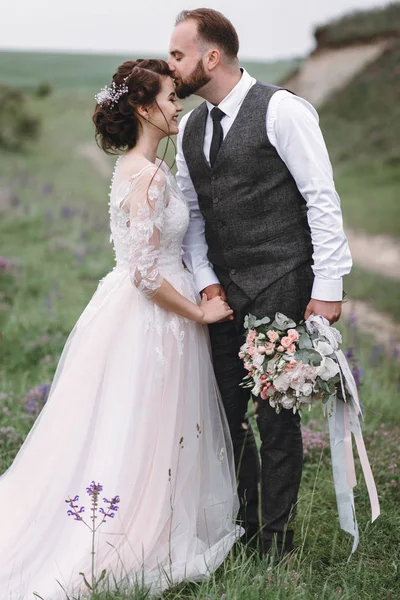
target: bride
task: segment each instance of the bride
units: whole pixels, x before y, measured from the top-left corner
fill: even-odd
[[[0,478],[0,600],[32,600],[35,592],[46,600],[65,598],[64,590],[81,595],[86,588],[81,573],[90,579],[92,566],[92,534],[84,524],[67,516],[67,499],[75,499],[77,507],[87,506],[82,516],[89,522],[93,485],[107,497],[119,496],[118,511],[98,527],[95,537],[95,577],[107,569],[108,584],[144,582],[155,594],[184,579],[203,579],[220,565],[241,532],[234,523],[238,507],[231,444],[212,369],[206,324],[232,317],[232,310],[220,297],[198,303],[191,276],[181,262],[181,243],[189,222],[189,209],[166,165],[155,157],[160,139],[178,132],[177,118],[182,106],[178,103],[167,65],[163,60],[126,61],[118,68],[110,87],[99,92],[94,117],[98,142],[105,151],[125,151],[117,161],[112,181],[109,206],[111,234],[117,263],[113,270],[104,278],[70,334],[60,360],[48,400],[10,468]]]

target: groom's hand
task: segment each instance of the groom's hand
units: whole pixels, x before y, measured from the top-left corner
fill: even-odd
[[[225,292],[223,288],[220,284],[213,284],[208,286],[201,291],[201,295],[206,294],[207,300],[211,300],[214,298],[220,296],[226,303],[227,299]],[[219,322],[229,321],[234,319],[234,315],[231,315]]]
[[[206,294],[208,300],[210,300],[218,296],[220,296],[224,301],[228,301],[225,293],[224,290],[220,284],[213,284],[208,286],[201,291],[201,295]]]
[[[307,306],[304,316],[305,320],[311,315],[319,315],[326,318],[331,325],[339,320],[341,315],[342,307],[342,301],[324,301],[313,299],[311,299]]]

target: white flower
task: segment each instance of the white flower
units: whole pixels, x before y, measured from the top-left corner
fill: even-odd
[[[290,374],[287,372],[281,372],[275,380],[274,378],[273,384],[276,390],[280,392],[284,392],[288,390],[288,389],[291,384],[290,378]]]
[[[252,388],[251,393],[256,396],[258,396],[259,395],[261,390],[259,385],[257,384]]]
[[[307,382],[306,381],[300,390],[301,394],[304,396],[310,396],[313,390],[313,387],[311,383]]]
[[[257,352],[256,352],[253,358],[253,365],[258,369],[260,369],[264,361],[264,355]]]
[[[284,409],[292,409],[296,402],[296,398],[295,397],[291,397],[284,395],[281,399],[281,403]]]
[[[333,352],[334,350],[332,346],[328,343],[317,339],[318,340],[314,340],[313,344],[315,349],[323,356],[330,356]]]
[[[327,381],[332,378],[339,373],[339,367],[337,363],[331,359],[327,357],[325,357],[321,364],[318,368],[318,375],[322,380]]]

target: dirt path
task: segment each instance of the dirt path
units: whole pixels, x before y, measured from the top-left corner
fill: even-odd
[[[310,55],[308,59],[300,66],[299,70],[285,81],[283,86],[308,100],[317,107],[331,96],[333,92],[343,87],[358,73],[365,68],[367,64],[376,60],[387,46],[388,41],[384,40],[366,44],[359,44],[333,49],[322,49]]]
[[[349,243],[354,263],[365,269],[396,280],[400,280],[400,241],[383,235],[375,236],[371,236],[359,233],[346,229],[346,233]]]
[[[77,153],[90,161],[94,169],[102,176],[107,178],[111,177],[112,173],[112,167],[109,161],[103,152],[92,142],[89,142],[82,144],[77,147]]]

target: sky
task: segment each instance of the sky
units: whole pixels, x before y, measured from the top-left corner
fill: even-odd
[[[168,51],[170,33],[174,25],[175,16],[183,9],[190,9],[206,6],[223,12],[232,22],[238,31],[240,42],[240,58],[247,59],[269,60],[306,55],[312,50],[314,45],[312,33],[315,26],[356,10],[385,6],[388,1],[372,0],[241,0],[217,0],[204,3],[186,0],[0,0],[0,49],[82,51],[87,52],[147,54],[165,56]]]

